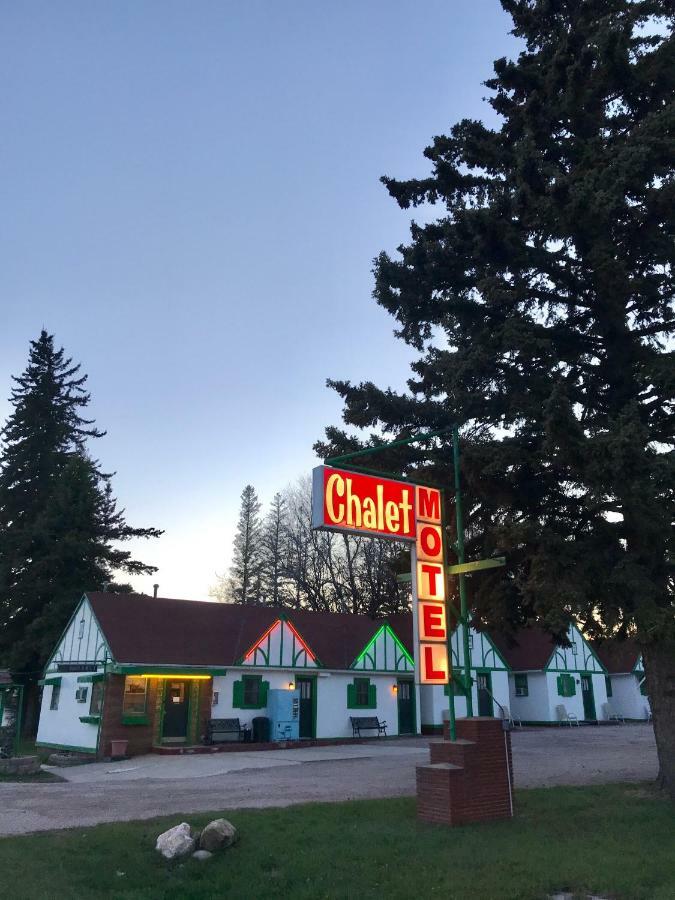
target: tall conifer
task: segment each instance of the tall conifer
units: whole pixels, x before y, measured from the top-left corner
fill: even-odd
[[[502,121],[495,129],[464,119],[424,151],[433,171],[421,180],[382,179],[402,209],[428,202],[442,209],[440,218],[426,225],[413,224],[410,241],[395,258],[383,252],[375,262],[375,298],[399,323],[398,335],[419,353],[407,393],[384,391],[369,383],[330,382],[344,399],[346,424],[380,428],[394,436],[463,423],[465,495],[472,500],[468,531],[470,553],[507,552],[509,570],[472,579],[471,590],[477,623],[523,625],[537,620],[562,639],[570,620],[579,621],[593,638],[636,635],[643,647],[663,782],[675,800],[675,713],[674,506],[675,472],[673,329],[675,198],[675,46],[673,5],[655,0],[501,0],[524,47],[517,60],[497,59],[489,102]],[[433,448],[395,452],[386,462],[388,468],[426,466],[428,476],[452,486],[451,447],[439,440]],[[352,446],[345,433],[332,427],[318,450],[327,456]]]
[[[2,432],[2,454],[0,464],[0,658],[18,672],[26,673],[27,680],[37,675],[62,630],[79,596],[85,590],[100,589],[103,582],[112,582],[116,573],[149,574],[157,570],[135,559],[117,544],[135,537],[155,537],[162,533],[154,528],[138,529],[127,526],[122,512],[117,510],[109,478],[87,454],[87,441],[104,435],[82,414],[90,398],[84,387],[86,378],[60,348],[55,350],[53,336],[43,330],[37,341],[31,342],[28,366],[22,375],[16,378],[10,401],[14,408]]]

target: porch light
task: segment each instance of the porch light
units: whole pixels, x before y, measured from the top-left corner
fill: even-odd
[[[393,694],[397,694],[398,692],[398,685],[393,685],[392,688],[392,692]]]
[[[289,690],[291,690],[291,691],[295,689],[295,683],[292,681],[290,681],[288,685]]]

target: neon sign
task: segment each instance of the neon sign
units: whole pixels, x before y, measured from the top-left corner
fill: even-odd
[[[442,524],[441,495],[439,490],[404,482],[319,465],[313,472],[312,527],[411,542],[413,597],[413,613],[418,646],[417,670],[420,684],[447,684],[449,679],[447,647],[448,632],[445,599],[445,567]]]

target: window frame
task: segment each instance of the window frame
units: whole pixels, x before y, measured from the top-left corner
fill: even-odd
[[[102,680],[98,679],[92,682],[89,704],[89,716],[99,716],[102,714],[104,685]]]
[[[124,683],[122,703],[122,715],[123,719],[128,717],[133,718],[139,718],[147,715],[148,685],[149,679],[133,675],[126,675]],[[142,694],[143,698],[143,709],[127,709],[127,698],[132,697],[137,698]],[[127,685],[132,681],[141,682],[144,686],[144,691],[127,691]]]
[[[61,685],[60,681],[51,685],[52,690],[50,700],[50,711],[57,711],[59,707],[60,696],[61,690]]]
[[[516,697],[520,698],[529,696],[529,685],[528,674],[523,672],[514,673],[514,692]]]

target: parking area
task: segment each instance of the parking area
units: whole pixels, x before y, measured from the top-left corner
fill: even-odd
[[[120,763],[102,763],[52,770],[68,780],[62,783],[30,783],[0,784],[0,835],[144,818],[160,815],[242,807],[287,806],[295,803],[413,795],[415,791],[415,766],[427,762],[429,738],[401,738],[350,745],[317,747],[261,752],[184,756],[142,756]],[[599,727],[522,729],[513,733],[514,782],[517,788],[649,780],[657,776],[657,762],[653,731],[649,724]]]

